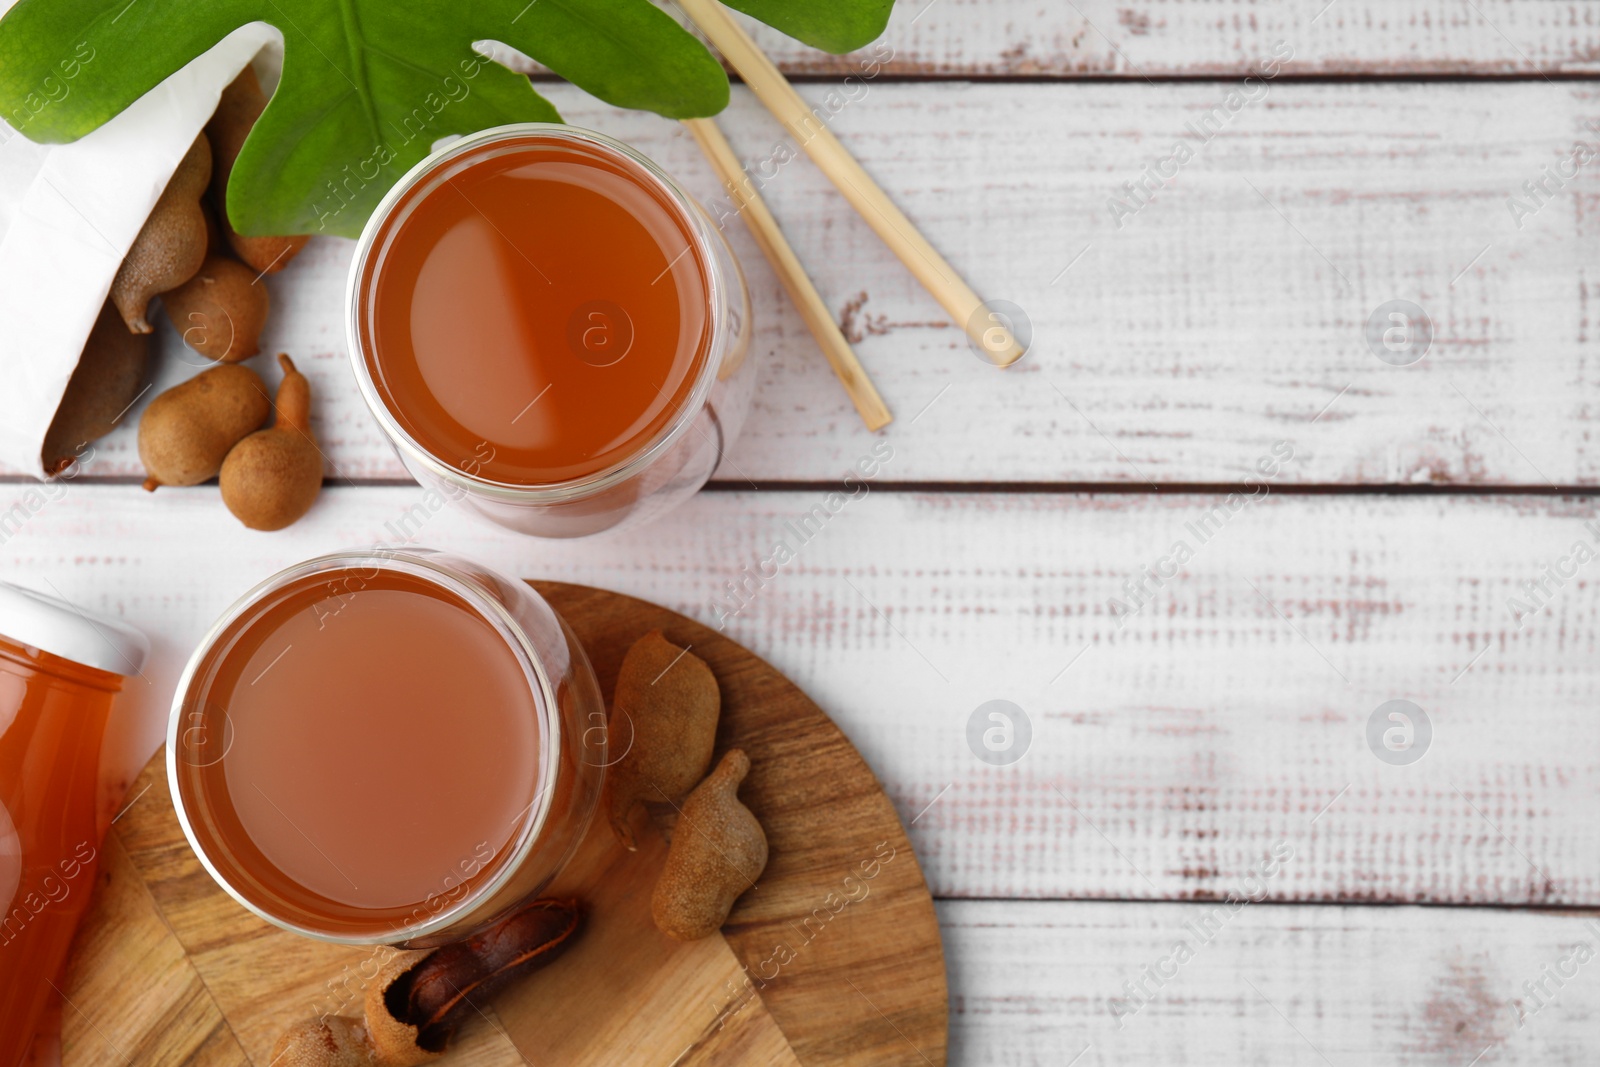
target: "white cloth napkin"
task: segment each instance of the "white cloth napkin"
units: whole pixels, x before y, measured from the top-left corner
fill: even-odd
[[[46,433],[120,263],[186,151],[214,111],[222,90],[264,46],[282,41],[277,31],[260,22],[239,28],[97,130],[68,145],[35,145],[0,120],[0,465],[44,478],[40,452]],[[114,64],[115,57],[101,54],[87,62]],[[1,11],[15,0],[0,0]]]

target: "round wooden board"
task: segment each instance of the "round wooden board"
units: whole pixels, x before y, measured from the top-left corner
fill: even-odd
[[[724,694],[717,749],[743,748],[753,764],[740,796],[761,820],[769,839],[771,860],[758,885],[740,899],[723,931],[727,945],[682,949],[639,923],[660,851],[621,856],[604,891],[634,913],[635,929],[591,929],[564,959],[498,999],[482,1027],[469,1027],[445,1062],[472,1065],[561,1062],[543,1036],[582,1011],[572,1000],[576,973],[607,989],[605,979],[573,967],[612,968],[622,997],[643,996],[651,980],[634,972],[658,967],[654,1004],[688,1019],[694,1047],[659,1047],[660,1066],[754,1062],[748,1040],[742,1053],[728,1033],[775,1025],[794,1053],[762,1060],[843,1067],[941,1065],[946,1061],[947,994],[938,917],[896,812],[868,767],[832,721],[784,675],[733,641],[673,611],[624,595],[564,583],[532,582],[578,633],[609,701],[623,656],[634,640],[655,628],[707,661]],[[68,978],[63,1050],[67,1066],[105,1062],[107,1044],[140,1064],[266,1064],[273,1038],[288,1024],[319,1012],[359,1014],[359,986],[373,953],[300,939],[256,920],[212,884],[190,852],[171,808],[162,753],[152,760],[132,789],[149,791],[122,816],[106,843],[97,899],[80,932]],[[688,992],[686,952],[711,982]],[[652,1056],[630,1047],[627,1062],[647,1065]],[[622,1019],[632,1003],[606,1008]],[[617,870],[633,883],[618,889]],[[612,920],[596,911],[593,927]]]

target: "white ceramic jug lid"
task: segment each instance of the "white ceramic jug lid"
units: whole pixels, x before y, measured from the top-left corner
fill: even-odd
[[[0,581],[0,634],[17,643],[44,651],[80,664],[120,675],[139,674],[149,654],[149,641],[142,632],[116,619],[81,609],[59,598]]]

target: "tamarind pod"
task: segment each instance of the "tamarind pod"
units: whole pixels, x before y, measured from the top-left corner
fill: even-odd
[[[223,90],[216,111],[205,129],[213,150],[215,172],[211,188],[220,237],[230,246],[234,254],[258,274],[271,274],[281,270],[307,243],[309,236],[243,236],[234,229],[226,207],[227,190],[233,168],[246,140],[267,106],[268,99],[251,67],[247,65],[232,83]],[[213,252],[221,252],[221,241],[213,241]]]
[[[395,998],[404,998],[404,1021],[419,1028],[419,1044],[426,1048],[443,1048],[463,1018],[476,1010],[469,998],[487,999],[521,977],[545,966],[564,951],[581,924],[582,908],[577,900],[539,899],[468,940],[436,949],[394,982],[386,993],[393,1011]]]
[[[198,136],[180,162],[125,255],[112,282],[110,296],[131,333],[149,334],[153,329],[147,318],[151,298],[181,286],[200,270],[206,254],[207,241],[206,220],[200,202],[212,172],[213,161],[209,143],[203,133]]]

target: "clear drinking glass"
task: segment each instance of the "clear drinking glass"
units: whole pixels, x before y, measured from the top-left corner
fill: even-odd
[[[408,471],[420,482],[507,528],[542,537],[569,538],[637,525],[671,509],[698,491],[710,477],[742,427],[754,390],[750,304],[741,270],[725,238],[694,199],[653,162],[624,143],[592,131],[556,124],[528,123],[494,128],[456,140],[417,164],[383,199],[361,235],[350,271],[347,292],[347,336],[352,365],[362,395]],[[568,481],[532,485],[497,482],[481,476],[477,456],[436,454],[405,429],[382,389],[382,354],[374,343],[377,279],[394,236],[418,202],[443,190],[452,177],[494,153],[532,151],[550,142],[588,154],[610,166],[617,166],[663,198],[690,238],[690,252],[699,269],[709,305],[696,378],[686,403],[656,435],[611,468]]]
[[[602,789],[607,747],[604,703],[588,659],[570,628],[535,590],[464,559],[426,548],[388,552],[362,551],[321,556],[278,573],[246,593],[212,627],[190,659],[173,700],[167,742],[167,763],[173,803],[191,847],[217,883],[243,906],[273,924],[311,938],[343,944],[393,944],[424,948],[459,940],[487,926],[543,890],[568,862],[589,827]],[[535,721],[523,733],[538,740],[532,780],[519,785],[535,798],[493,861],[414,903],[364,913],[321,897],[268,860],[232,811],[234,783],[224,778],[224,762],[237,743],[226,700],[246,679],[236,673],[241,658],[249,656],[252,626],[266,632],[268,612],[319,585],[330,590],[328,625],[339,626],[338,606],[387,573],[386,581],[417,580],[488,624],[513,657],[528,688]],[[396,824],[382,846],[406,864],[408,827]],[[405,772],[425,784],[431,753],[422,749],[405,758]],[[287,739],[286,751],[326,742],[316,735]],[[337,850],[331,854],[296,826],[330,864],[342,868]],[[472,729],[471,707],[462,707],[462,729]],[[240,683],[225,683],[231,669]]]

